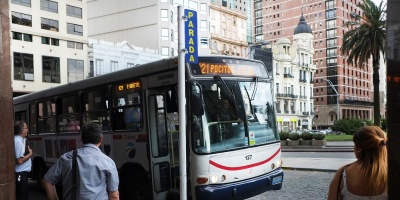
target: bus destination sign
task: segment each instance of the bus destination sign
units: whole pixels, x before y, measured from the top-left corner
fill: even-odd
[[[242,64],[238,64],[218,63],[198,62],[200,63],[198,65],[199,69],[193,69],[196,67],[192,67],[192,71],[193,75],[217,75],[250,76],[264,76],[266,75],[265,70],[259,69],[263,66],[259,65],[250,65],[246,63]]]
[[[141,86],[141,85],[140,81],[133,81],[135,82],[126,83],[117,85],[116,87],[117,91],[122,91],[135,89],[139,89]]]

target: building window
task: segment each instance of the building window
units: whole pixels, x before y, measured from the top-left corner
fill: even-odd
[[[51,38],[51,45],[55,46],[59,46],[59,39]]]
[[[33,54],[29,54],[23,53],[15,52],[13,53],[14,59],[14,80],[22,80],[33,81],[34,79],[34,69]]]
[[[200,11],[204,12],[205,14],[207,11],[207,4],[205,3],[200,3]]]
[[[165,57],[168,56],[169,56],[169,48],[167,47],[161,47],[161,55]]]
[[[102,73],[104,66],[104,61],[101,59],[96,59],[96,67],[95,65],[96,69],[95,72],[95,76],[103,75],[102,74]]]
[[[83,43],[75,42],[71,41],[67,41],[67,46],[68,48],[72,48],[81,49],[82,51],[83,47]]]
[[[60,83],[60,58],[58,57],[56,57],[42,56],[43,76],[43,80],[41,81],[45,82]]]
[[[21,40],[28,42],[32,42],[32,35],[30,34],[25,34],[17,32],[12,32],[12,38],[15,40],[19,40],[23,41]]]
[[[171,36],[171,41],[174,41],[174,31],[175,30],[171,29],[171,33],[170,38]]]
[[[118,62],[116,61],[111,61],[110,66],[110,72],[113,72],[118,70]]]
[[[49,30],[58,32],[59,28],[59,24],[57,20],[54,20],[45,18],[41,18],[41,29]]]
[[[166,9],[161,9],[160,13],[161,21],[168,21],[168,10]]]
[[[135,64],[133,63],[127,63],[127,68],[130,68],[135,66]]]
[[[68,73],[68,81],[69,83],[78,81],[84,79],[84,61],[82,60],[71,59],[67,59]]]
[[[58,3],[53,1],[45,0],[41,0],[41,10],[57,13],[58,13]]]
[[[168,40],[169,36],[169,29],[167,28],[162,28],[161,31],[161,39],[164,40]]]
[[[207,21],[206,20],[202,20],[201,19],[200,24],[201,31],[207,31]]]
[[[83,27],[80,25],[69,23],[67,23],[67,33],[71,34],[78,35],[82,36],[83,34]]]
[[[68,5],[67,4],[66,13],[67,11],[67,16],[75,17],[78,18],[82,18],[82,8],[72,6]]]
[[[200,44],[202,48],[208,48],[208,38],[206,37],[202,37],[200,40]]]
[[[41,43],[44,44],[50,45],[50,38],[48,37],[41,37]]]
[[[11,3],[20,5],[24,6],[31,7],[31,0],[11,0]]]
[[[12,12],[12,23],[15,24],[21,25],[28,26],[32,27],[32,16],[30,15],[25,14],[16,12]]]

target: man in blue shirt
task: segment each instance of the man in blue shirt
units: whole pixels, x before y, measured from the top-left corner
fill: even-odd
[[[26,144],[26,139],[28,131],[28,128],[26,123],[22,121],[16,121],[14,125],[14,135],[15,157],[16,161],[15,165],[16,185],[16,200],[29,200],[29,194],[28,175],[31,170],[32,163],[31,160],[32,154],[32,150]]]
[[[51,167],[44,177],[43,183],[49,200],[54,200],[58,199],[56,192],[55,185],[62,178],[64,199],[69,199],[90,200],[94,199],[98,200],[113,199],[119,199],[119,194],[118,190],[119,180],[117,169],[114,161],[103,153],[99,148],[103,140],[102,129],[100,125],[92,123],[84,125],[81,129],[81,138],[83,146],[77,149],[76,188],[76,198],[71,197],[72,177],[72,172],[73,152],[68,152],[61,156],[59,160]]]

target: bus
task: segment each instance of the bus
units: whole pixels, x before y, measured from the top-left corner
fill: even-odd
[[[33,152],[31,177],[41,186],[41,178],[63,153],[73,150],[82,145],[80,138],[80,126],[89,123],[101,124],[104,139],[100,149],[117,163],[120,181],[119,188],[121,199],[150,199],[161,200],[179,197],[180,178],[179,149],[179,130],[186,129],[187,171],[188,198],[196,200],[209,199],[243,199],[257,195],[269,190],[279,190],[282,186],[283,176],[280,140],[277,130],[273,94],[272,78],[263,63],[259,61],[229,56],[200,56],[198,64],[185,64],[185,86],[186,124],[179,124],[178,105],[178,58],[169,58],[98,76],[14,98],[14,120],[25,120],[29,127],[28,142]],[[221,108],[220,103],[222,99],[234,117],[227,119],[217,117]]]

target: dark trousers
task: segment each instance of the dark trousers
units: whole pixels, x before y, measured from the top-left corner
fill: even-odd
[[[16,177],[16,200],[29,200],[29,193],[28,176],[28,172],[17,172],[15,173]]]

